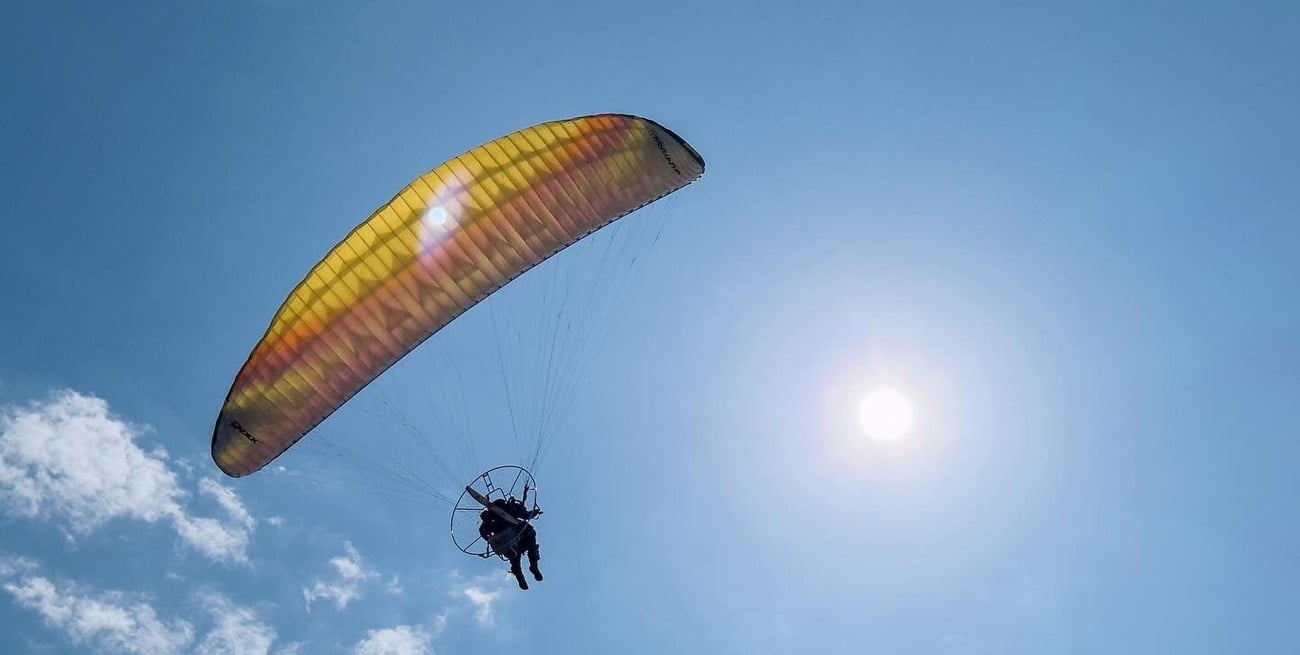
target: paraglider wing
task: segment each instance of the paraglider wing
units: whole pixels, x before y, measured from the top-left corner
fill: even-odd
[[[508,135],[463,153],[419,177],[352,231],[317,264],[287,298],[236,377],[218,417],[212,439],[212,458],[224,473],[237,478],[255,472],[280,455],[395,362],[469,308],[522,273],[599,228],[700,178],[705,164],[695,150],[673,132],[648,119],[628,115],[604,114],[540,124]]]

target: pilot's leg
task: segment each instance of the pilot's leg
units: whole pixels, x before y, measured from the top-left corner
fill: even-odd
[[[542,581],[543,577],[538,565],[540,560],[539,545],[537,541],[535,532],[530,525],[527,537],[527,555],[529,560],[531,573],[537,581]]]
[[[524,590],[528,590],[528,585],[521,569],[521,555],[517,549],[512,549],[512,551],[508,556],[510,564],[510,571],[514,576],[520,588]]]

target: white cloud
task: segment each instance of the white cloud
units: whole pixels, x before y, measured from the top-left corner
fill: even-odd
[[[159,619],[154,608],[142,600],[130,598],[118,592],[92,594],[66,585],[62,588],[45,577],[31,576],[3,585],[19,605],[39,613],[47,625],[65,632],[75,644],[89,647],[98,652],[138,655],[167,655],[184,652],[193,641],[194,629],[188,622],[181,620],[166,622]]]
[[[282,517],[276,516],[272,516],[265,519],[267,523],[275,527],[281,527],[285,524],[286,520]]]
[[[349,542],[344,542],[345,555],[330,559],[330,564],[336,569],[336,578],[331,581],[316,580],[311,587],[302,590],[309,610],[314,601],[322,599],[332,600],[338,610],[344,609],[348,603],[360,597],[362,584],[379,576],[375,571],[367,570],[357,549]]]
[[[462,593],[474,605],[476,620],[482,625],[491,625],[494,618],[494,604],[502,593],[501,589],[490,590],[479,586],[472,586],[464,588]]]
[[[453,579],[452,596],[458,599],[467,601],[473,609],[476,622],[482,627],[489,627],[494,624],[497,606],[506,589],[500,575],[489,575],[477,576],[468,580],[460,580],[459,573],[453,572]]]
[[[399,596],[404,593],[404,589],[398,576],[394,575],[384,586],[384,591],[391,595]]]
[[[65,520],[72,535],[86,535],[110,520],[122,518],[150,522],[169,521],[183,541],[206,556],[216,561],[247,562],[246,550],[255,522],[233,491],[210,479],[201,480],[199,492],[223,508],[226,519],[191,516],[182,502],[190,495],[182,488],[163,448],[145,451],[136,443],[144,430],[112,415],[105,400],[71,391],[59,391],[48,400],[0,410],[0,504],[7,513],[24,518]]]
[[[449,615],[449,610],[445,610],[437,615],[434,620],[434,625],[432,634],[435,638],[443,632],[447,626]]]
[[[211,479],[206,478],[200,481],[199,493],[214,499],[227,515],[225,522],[210,518],[190,517],[182,512],[172,517],[179,534],[196,549],[215,560],[230,559],[246,562],[246,552],[250,537],[256,522],[239,500],[232,490]]]
[[[0,557],[0,579],[13,576],[33,570],[37,567],[37,563],[30,559],[19,556],[6,556]]]
[[[255,521],[232,489],[223,485],[211,478],[205,478],[200,481],[200,493],[214,499],[221,508],[225,511],[231,522],[240,525],[247,526],[247,531],[251,531]]]
[[[212,592],[206,592],[199,596],[207,612],[213,617],[214,627],[206,635],[195,651],[196,655],[267,655],[276,637],[276,633],[271,627],[260,621],[252,609],[236,605],[223,595]]]
[[[254,610],[238,605],[222,594],[208,591],[196,595],[203,612],[211,618],[211,628],[196,645],[193,622],[183,619],[164,621],[144,596],[127,594],[119,591],[95,591],[77,583],[60,582],[35,574],[38,565],[30,559],[11,557],[0,560],[0,587],[12,595],[17,604],[40,614],[49,627],[63,631],[73,643],[97,652],[137,655],[169,655],[177,652],[198,655],[267,655],[276,637],[275,630],[261,621]],[[294,655],[303,645],[296,642],[280,648],[276,655]]]
[[[433,637],[424,628],[400,625],[393,628],[368,631],[367,636],[355,645],[353,655],[427,655],[431,653],[431,644]]]

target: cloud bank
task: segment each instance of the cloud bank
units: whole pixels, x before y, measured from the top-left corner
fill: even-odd
[[[240,606],[222,594],[211,591],[200,592],[196,598],[211,627],[200,640],[194,623],[181,618],[167,620],[161,617],[146,594],[98,590],[80,583],[54,579],[38,573],[38,564],[28,558],[10,557],[0,560],[0,587],[21,607],[36,612],[47,626],[64,634],[74,644],[90,651],[129,655],[171,655],[183,653],[198,655],[267,655],[276,639],[276,631],[260,620],[252,609]],[[299,645],[291,643],[282,653],[292,653]]]
[[[216,562],[247,563],[247,547],[256,522],[232,490],[211,479],[200,480],[198,492],[224,510],[224,519],[191,515],[184,504],[190,494],[180,484],[162,447],[147,451],[138,444],[144,430],[112,415],[105,400],[71,391],[59,391],[46,400],[0,410],[0,508],[14,517],[62,521],[70,535],[86,535],[114,518],[169,523],[184,543]]]
[[[48,626],[66,633],[73,643],[104,652],[137,655],[166,655],[183,652],[194,640],[194,628],[190,623],[180,620],[168,622],[159,618],[154,608],[143,600],[116,592],[105,592],[97,594],[65,585],[60,585],[44,577],[26,576],[16,581],[4,583],[3,587],[20,606],[38,612]]]
[[[149,431],[113,415],[104,399],[72,391],[60,391],[24,405],[0,407],[0,514],[50,523],[74,540],[116,522],[137,521],[169,527],[179,542],[213,562],[249,564],[248,549],[257,522],[234,491],[216,479],[200,477],[185,462],[170,459],[164,448],[144,446]],[[8,595],[15,605],[34,613],[48,628],[64,635],[78,650],[129,655],[294,655],[314,650],[306,641],[276,645],[277,630],[264,621],[268,608],[264,602],[258,609],[242,606],[197,579],[198,592],[189,593],[183,609],[157,605],[152,594],[104,589],[42,572],[42,565],[29,558],[0,553],[0,596]],[[465,612],[480,629],[494,629],[505,589],[500,574],[466,578],[452,570],[447,605],[426,625],[414,623],[366,631],[350,652],[362,655],[426,655],[444,629],[449,616]],[[372,588],[397,597],[404,595],[402,578],[372,570],[352,542],[343,541],[342,554],[328,559],[329,574],[315,576],[301,589],[308,611],[320,600],[342,611]],[[202,516],[191,510],[197,500],[214,516]],[[193,579],[169,571],[165,580]],[[281,526],[285,519],[275,518],[267,523]]]

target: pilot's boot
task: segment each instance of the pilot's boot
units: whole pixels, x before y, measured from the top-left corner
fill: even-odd
[[[521,569],[516,561],[511,568],[511,572],[515,578],[519,586],[523,590],[527,590],[529,587]]]

